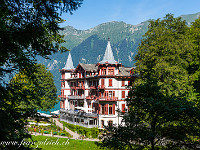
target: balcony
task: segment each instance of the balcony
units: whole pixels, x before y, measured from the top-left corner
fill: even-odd
[[[90,88],[91,89],[97,89],[97,86],[95,86],[91,85]]]
[[[76,86],[70,86],[70,88],[76,90]]]
[[[58,95],[59,98],[65,98],[66,100],[66,95]]]
[[[86,99],[89,100],[97,100],[97,96],[86,96]]]
[[[85,96],[70,96],[69,94],[68,99],[72,99],[76,100],[81,99],[85,99]]]
[[[105,89],[105,85],[99,85],[98,88],[101,89]]]
[[[84,91],[85,87],[84,85],[79,85],[81,86],[77,86],[76,89],[83,89]]]
[[[99,97],[98,100],[101,101],[117,101],[118,99],[118,97]]]

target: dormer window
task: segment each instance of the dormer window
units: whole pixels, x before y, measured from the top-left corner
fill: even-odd
[[[102,75],[106,75],[106,69],[102,69]]]
[[[114,69],[108,69],[108,75],[114,75]]]

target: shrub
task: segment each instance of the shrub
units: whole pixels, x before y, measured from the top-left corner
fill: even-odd
[[[90,131],[86,133],[86,137],[89,138],[93,137],[91,136],[91,132]]]
[[[65,136],[65,133],[62,133],[59,135],[64,136]]]
[[[57,135],[57,132],[53,132],[53,135]]]
[[[49,134],[49,132],[48,131],[44,131],[44,134]]]
[[[85,135],[87,137],[97,138],[100,132],[101,131],[97,128],[88,128],[77,125],[73,125],[62,121],[59,122],[63,123],[63,126],[68,128],[69,129],[74,132],[76,131],[78,134]]]

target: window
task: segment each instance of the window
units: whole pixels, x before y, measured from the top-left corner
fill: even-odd
[[[61,95],[64,95],[64,91],[62,89],[61,91]]]
[[[122,86],[125,86],[125,80],[122,80]]]
[[[104,85],[104,79],[101,79],[101,85]]]
[[[89,81],[89,87],[92,86],[92,81]]]
[[[108,120],[108,125],[109,127],[113,126],[113,121],[111,119],[109,122]]]
[[[106,105],[102,104],[102,114],[105,114],[105,106]]]
[[[115,91],[113,91],[113,99],[115,96]]]
[[[104,92],[101,92],[101,97],[104,97]]]
[[[125,104],[122,104],[122,112],[125,112]]]
[[[125,91],[122,91],[122,98],[125,98]]]
[[[114,103],[112,109],[113,107],[113,115],[115,115],[115,105]]]
[[[105,127],[104,126],[104,120],[101,120],[101,128]]]
[[[62,79],[65,79],[65,74],[66,73],[62,72]]]
[[[102,75],[106,75],[106,69],[102,69]]]
[[[109,79],[109,86],[112,86],[112,79]]]
[[[108,69],[108,75],[114,75],[114,69]]]
[[[61,82],[61,87],[65,87],[65,82]]]
[[[109,104],[109,114],[113,114],[112,107],[113,106]]]
[[[112,98],[112,91],[109,91],[109,97]]]

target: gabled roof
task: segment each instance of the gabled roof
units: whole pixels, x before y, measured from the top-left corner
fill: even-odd
[[[78,66],[80,66],[86,71],[88,71],[97,72],[98,68],[96,65],[97,64],[86,64],[80,63],[77,67],[75,71],[77,70]]]
[[[112,64],[116,64],[117,63],[114,59],[113,53],[112,50],[110,43],[110,41],[108,38],[108,42],[104,56],[102,61],[98,62],[101,64],[107,64],[105,63]]]
[[[70,53],[69,51],[68,59],[67,59],[65,67],[62,69],[68,70],[75,69],[73,65],[73,63],[72,58]]]
[[[130,71],[133,69],[130,67],[119,67],[119,74],[116,76],[130,76]]]

